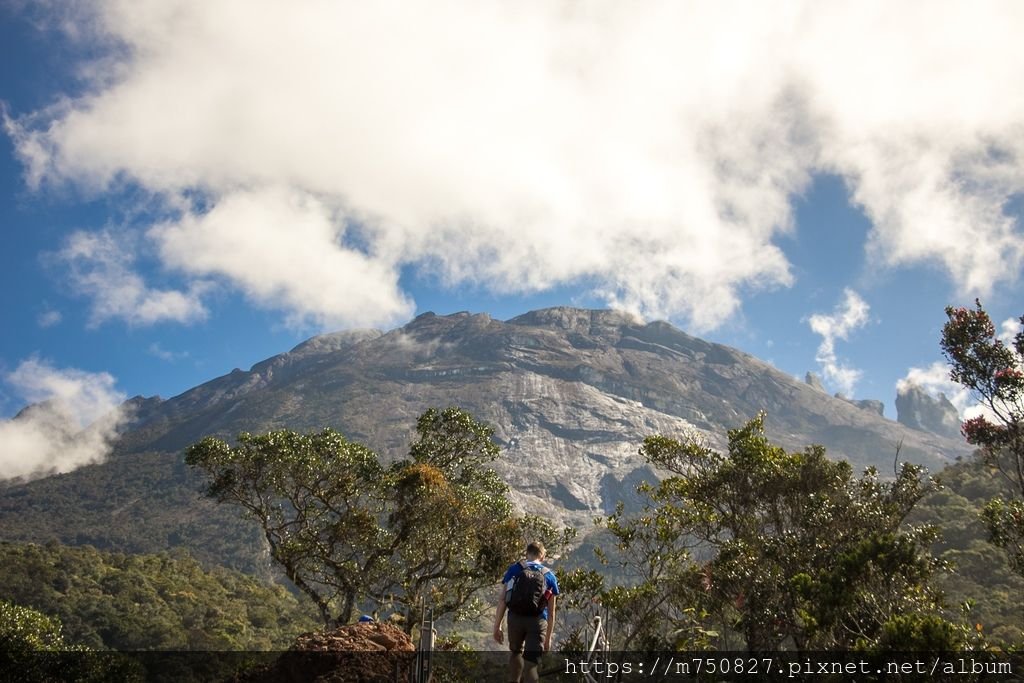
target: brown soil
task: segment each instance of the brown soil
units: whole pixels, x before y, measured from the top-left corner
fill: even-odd
[[[380,683],[407,680],[415,662],[415,647],[410,637],[397,627],[386,623],[365,623],[343,626],[331,631],[307,633],[299,636],[292,647],[271,665],[237,679],[237,683],[303,682],[330,683]]]
[[[387,623],[362,623],[340,627],[332,631],[307,633],[299,636],[290,650],[321,652],[405,651],[410,653],[416,649],[411,639],[402,629]]]

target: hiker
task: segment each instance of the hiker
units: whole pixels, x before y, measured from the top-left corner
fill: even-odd
[[[508,645],[511,653],[509,663],[509,680],[517,683],[521,680],[533,683],[539,679],[538,664],[541,654],[550,649],[556,613],[556,600],[559,590],[554,572],[543,565],[546,550],[538,540],[526,545],[526,559],[511,565],[503,576],[496,612],[493,636],[496,642],[503,643],[502,620],[507,610]]]

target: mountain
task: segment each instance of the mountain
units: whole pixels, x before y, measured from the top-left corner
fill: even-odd
[[[219,509],[196,495],[202,481],[183,464],[182,449],[207,434],[232,439],[240,432],[287,428],[304,431],[330,426],[392,458],[405,454],[417,417],[428,408],[457,404],[492,425],[503,453],[497,465],[522,508],[589,531],[593,515],[609,512],[620,498],[629,501],[635,483],[656,476],[636,452],[645,435],[701,432],[713,446],[724,448],[725,432],[764,410],[769,437],[791,450],[821,442],[832,457],[849,459],[858,468],[875,464],[883,474],[892,471],[894,458],[923,463],[933,470],[970,451],[964,443],[891,422],[869,407],[831,396],[741,351],[695,338],[665,322],[646,323],[621,312],[556,308],[531,312],[504,322],[483,314],[423,315],[390,332],[359,330],[318,336],[244,371],[238,369],[168,400],[136,398],[129,402],[134,416],[107,462],[0,491],[0,539],[80,542],[143,553],[183,544],[203,558],[244,567],[255,555],[256,537],[233,511]]]
[[[895,405],[897,410],[897,421],[911,428],[929,432],[954,439],[959,438],[961,422],[957,410],[944,394],[940,393],[938,397],[934,398],[926,393],[918,386],[912,384],[898,389]]]

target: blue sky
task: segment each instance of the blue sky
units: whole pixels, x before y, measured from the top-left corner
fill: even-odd
[[[5,122],[0,141],[0,221],[4,243],[0,273],[0,417],[9,418],[28,402],[59,397],[72,423],[90,422],[128,395],[170,395],[280,352],[319,332],[352,327],[394,328],[421,312],[483,311],[501,320],[551,304],[623,308],[749,352],[796,376],[816,371],[830,391],[883,400],[891,419],[897,383],[911,375],[931,392],[948,391],[937,343],[947,304],[966,305],[978,295],[999,324],[1023,313],[1020,276],[1024,255],[1024,93],[1006,85],[1024,79],[1024,57],[1016,42],[1024,20],[1020,3],[782,3],[771,7],[740,3],[661,3],[597,5],[444,3],[396,8],[277,1],[97,0],[68,6],[17,1],[0,4],[0,92]],[[20,437],[0,421],[10,453]]]

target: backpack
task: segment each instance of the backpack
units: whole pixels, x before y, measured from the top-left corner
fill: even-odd
[[[507,590],[506,605],[509,611],[518,615],[527,616],[540,616],[546,607],[548,590],[546,575],[550,570],[545,567],[538,569],[528,566],[525,561],[521,562],[522,570],[517,576],[513,578],[511,587]]]

